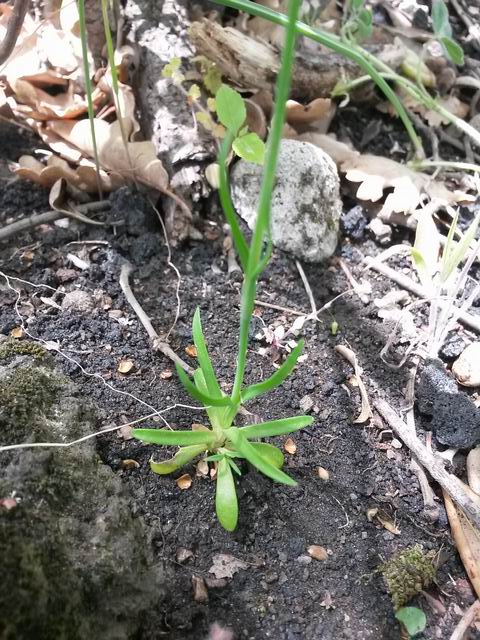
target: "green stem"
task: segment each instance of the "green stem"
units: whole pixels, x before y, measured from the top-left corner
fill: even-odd
[[[404,107],[396,94],[373,65],[367,52],[360,47],[345,43],[337,36],[325,33],[311,27],[302,22],[296,21],[296,32],[321,44],[347,58],[352,60],[370,76],[391,103],[402,121],[415,149],[417,157],[424,157],[422,144]],[[286,27],[289,19],[285,15],[278,13],[250,0],[213,0],[218,4],[236,9],[265,19],[278,25]],[[391,68],[385,67],[388,73],[392,72]]]
[[[94,122],[95,116],[92,97],[93,89],[90,74],[88,54],[87,31],[86,27],[85,4],[84,0],[77,0],[77,5],[79,17],[80,34],[82,51],[82,56],[87,102],[87,107],[94,155],[94,159],[96,168],[96,180],[100,199],[103,199],[103,192],[100,175],[100,164]]]
[[[278,77],[275,100],[275,105],[271,129],[268,141],[265,165],[257,212],[257,218],[248,256],[248,261],[243,284],[240,315],[240,328],[239,347],[236,372],[232,395],[232,401],[236,404],[241,402],[241,389],[244,379],[248,342],[249,327],[254,307],[257,281],[259,275],[258,266],[262,258],[262,251],[265,240],[269,233],[271,202],[271,198],[275,180],[277,162],[285,117],[286,103],[289,96],[295,48],[296,36],[295,25],[299,10],[301,0],[291,0],[289,6],[289,12],[283,24],[287,26],[285,42],[282,54],[281,67]]]

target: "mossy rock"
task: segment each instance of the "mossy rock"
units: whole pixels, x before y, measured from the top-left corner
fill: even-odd
[[[88,637],[106,640],[126,640],[137,632],[141,618],[162,596],[161,575],[152,569],[148,535],[141,520],[133,517],[129,496],[120,480],[96,455],[94,440],[88,440],[80,445],[63,449],[24,449],[0,453],[0,499],[15,498],[16,506],[0,506],[0,555],[2,562],[0,640],[83,640]],[[40,441],[65,442],[95,431],[94,412],[67,379],[46,366],[38,366],[33,359],[21,360],[0,368],[0,437],[2,444]]]
[[[392,558],[381,565],[380,570],[383,575],[395,609],[398,609],[406,604],[414,597],[431,584],[435,578],[436,568],[433,562],[434,552],[425,553],[420,545],[414,545],[403,550],[395,554]]]
[[[18,355],[29,355],[38,360],[44,359],[48,353],[46,349],[39,343],[31,340],[21,340],[9,338],[0,343],[0,362],[11,358]]]

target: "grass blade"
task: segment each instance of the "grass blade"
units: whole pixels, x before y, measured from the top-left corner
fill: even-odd
[[[229,462],[226,458],[222,458],[219,462],[217,468],[216,493],[216,501],[215,499],[217,517],[222,527],[228,531],[232,531],[236,528],[238,519],[238,503],[233,475]]]
[[[446,282],[452,273],[458,266],[463,259],[467,255],[471,242],[474,240],[478,226],[480,222],[480,213],[473,221],[465,233],[460,241],[452,246],[449,256],[447,256],[441,272],[441,276],[442,282]]]
[[[103,199],[103,193],[100,174],[100,164],[95,129],[95,116],[92,97],[93,93],[93,86],[91,81],[88,56],[88,48],[86,22],[85,9],[85,0],[77,0],[77,6],[79,18],[80,34],[82,52],[82,56],[86,94],[88,115],[89,119],[96,171],[97,186],[100,199]]]
[[[169,474],[177,470],[203,452],[207,450],[206,445],[192,445],[183,447],[170,459],[156,463],[154,460],[150,460],[150,467],[152,471],[160,475],[164,475]]]
[[[201,369],[204,375],[205,381],[209,394],[214,397],[221,398],[222,394],[221,390],[214,371],[212,363],[210,359],[203,334],[199,308],[197,307],[194,315],[192,327],[193,340],[197,350],[197,358]]]
[[[247,439],[240,429],[233,427],[225,431],[227,437],[238,451],[244,457],[255,467],[262,473],[273,480],[277,482],[291,486],[296,486],[297,482],[292,478],[265,460]]]
[[[212,397],[204,393],[197,388],[183,369],[178,363],[175,363],[177,374],[180,380],[190,396],[207,406],[220,406],[222,407],[231,406],[231,400],[227,395],[220,398],[216,397]]]
[[[270,391],[284,382],[293,369],[304,347],[304,340],[302,339],[292,351],[282,365],[267,379],[259,383],[247,387],[242,393],[242,402],[246,402],[262,394]]]
[[[240,228],[231,197],[227,169],[227,157],[234,138],[233,134],[227,131],[219,152],[218,159],[220,184],[219,187],[219,194],[223,212],[230,227],[232,238],[244,272],[247,268],[249,247],[246,240]]]
[[[144,429],[141,428],[132,430],[132,436],[144,442],[154,444],[172,446],[176,446],[203,445],[207,448],[212,445],[215,439],[215,435],[211,432],[201,431],[177,431],[162,429]]]
[[[209,406],[206,411],[212,426],[216,431],[222,429],[226,423],[226,415],[229,410],[228,408]],[[194,378],[196,388],[205,395],[208,395],[208,391],[203,373],[201,369],[197,368],[194,372],[193,376]],[[229,427],[231,424],[231,420],[228,425]]]
[[[315,419],[310,416],[293,416],[295,417],[286,418],[258,424],[248,425],[240,428],[240,430],[245,437],[249,439],[253,438],[270,437],[291,433],[311,425]]]
[[[270,464],[275,467],[281,469],[284,463],[284,456],[281,450],[277,447],[268,443],[258,442],[252,442],[251,445],[256,450],[258,454]]]

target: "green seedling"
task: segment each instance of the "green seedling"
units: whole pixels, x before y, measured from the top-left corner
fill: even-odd
[[[216,138],[223,138],[228,135],[228,147],[239,157],[249,162],[262,165],[265,157],[265,146],[263,140],[255,133],[249,131],[246,125],[247,113],[245,102],[240,94],[232,88],[222,83],[218,67],[203,57],[197,58],[203,72],[203,84],[211,95],[206,101],[206,107],[201,104],[202,92],[197,84],[191,85],[187,92],[183,87],[185,77],[181,70],[181,59],[173,58],[164,68],[162,72],[163,76],[171,79],[174,84],[184,92],[189,103],[197,109],[196,118],[199,123]],[[214,119],[213,114],[217,115],[218,123]]]
[[[342,36],[345,41],[356,42],[360,42],[366,39],[371,35],[373,27],[373,22],[372,11],[365,6],[365,0],[350,0],[346,4],[344,25],[342,27]]]
[[[235,420],[243,404],[278,387],[293,370],[303,347],[303,340],[296,346],[281,366],[267,379],[252,385],[244,385],[248,340],[258,278],[268,261],[271,253],[270,230],[270,208],[280,142],[285,116],[285,108],[289,93],[295,43],[295,23],[301,0],[291,0],[289,10],[281,68],[277,82],[275,106],[265,161],[265,166],[256,222],[251,241],[247,242],[238,224],[230,196],[226,166],[226,160],[233,142],[244,136],[243,130],[245,118],[244,104],[237,93],[223,85],[217,90],[216,107],[218,116],[226,131],[219,156],[221,201],[232,232],[232,237],[244,271],[241,299],[239,347],[233,388],[230,396],[223,393],[207,349],[198,308],[194,315],[192,331],[199,366],[191,378],[177,365],[178,376],[190,396],[204,405],[211,425],[188,431],[175,431],[163,429],[135,429],[132,434],[143,442],[166,446],[180,446],[179,451],[169,460],[151,463],[152,470],[161,475],[171,473],[200,455],[216,465],[216,512],[220,523],[228,531],[235,530],[238,518],[238,508],[235,479],[241,473],[235,459],[243,459],[273,481],[292,486],[296,485],[295,480],[281,470],[284,455],[278,448],[259,439],[288,434],[311,425],[314,420],[308,416],[298,416],[238,427]]]
[[[398,621],[403,625],[408,634],[409,638],[414,638],[425,630],[427,621],[425,614],[422,610],[416,607],[402,607],[396,611],[395,616]]]
[[[436,357],[447,335],[454,327],[461,313],[467,311],[478,294],[480,287],[477,283],[469,293],[465,295],[470,270],[480,251],[480,241],[474,242],[480,219],[478,214],[463,234],[458,231],[458,211],[451,223],[448,234],[442,251],[440,234],[430,212],[424,208],[418,219],[414,245],[411,251],[412,260],[419,279],[425,291],[429,305],[428,343],[427,348],[429,357]]]
[[[452,28],[450,24],[448,10],[444,0],[433,0],[432,4],[431,13],[433,31],[436,38],[440,43],[446,57],[455,64],[460,65],[464,65],[464,54],[461,47],[452,37]]]

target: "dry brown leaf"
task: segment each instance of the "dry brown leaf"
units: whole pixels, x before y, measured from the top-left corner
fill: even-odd
[[[316,545],[312,545],[308,547],[307,551],[310,557],[314,559],[319,561],[323,561],[327,559],[328,558],[328,554],[326,549],[322,546]]]
[[[171,369],[164,369],[160,374],[160,378],[164,380],[172,379],[173,373]]]
[[[325,119],[330,119],[332,108],[332,101],[328,98],[319,98],[312,101],[308,105],[303,105],[293,100],[288,100],[286,104],[286,120],[291,126],[310,124]]]
[[[373,415],[368,396],[366,388],[361,377],[363,370],[359,367],[355,353],[350,349],[343,345],[337,345],[335,349],[341,356],[351,364],[355,372],[356,382],[357,382],[361,397],[361,411],[358,417],[354,421],[354,423],[363,423],[370,419]]]
[[[393,521],[383,512],[379,511],[376,515],[377,519],[384,528],[391,533],[395,535],[400,535],[400,531]]]
[[[208,591],[204,580],[201,576],[192,575],[192,584],[194,595],[194,599],[196,603],[204,604],[208,602]]]
[[[453,538],[463,564],[478,597],[480,597],[480,532],[454,503],[448,494],[444,490],[443,494],[447,513]]]
[[[288,453],[292,455],[296,453],[297,447],[295,443],[292,438],[289,438],[285,441],[284,446],[284,450]]]
[[[176,480],[176,482],[177,486],[182,490],[186,490],[190,488],[192,484],[192,479],[190,475],[189,474],[185,474],[181,476]]]
[[[186,354],[191,357],[193,358],[197,357],[197,350],[195,346],[196,345],[190,345],[185,348],[185,350]]]
[[[209,466],[207,461],[203,459],[197,463],[196,468],[196,473],[197,477],[207,477],[209,474]]]
[[[135,366],[133,361],[129,359],[123,359],[118,363],[117,370],[118,372],[122,374],[128,374],[132,372],[134,370]]]
[[[23,327],[16,327],[12,329],[10,333],[10,336],[16,339],[20,339],[24,337],[25,333]]]
[[[248,569],[249,565],[245,562],[228,554],[219,553],[214,555],[212,558],[212,565],[209,570],[209,573],[213,574],[217,579],[226,578],[232,578],[234,574],[241,570]]]

